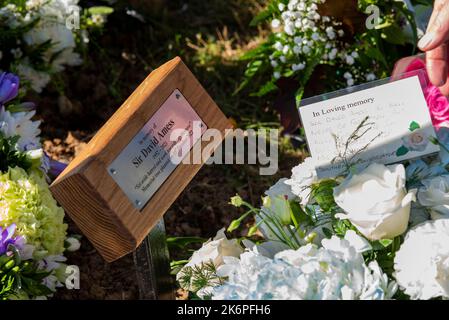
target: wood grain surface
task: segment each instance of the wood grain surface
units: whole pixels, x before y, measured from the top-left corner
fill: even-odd
[[[142,210],[137,210],[106,170],[108,166],[154,114],[175,89],[179,89],[184,96],[208,127],[220,130],[225,138],[225,129],[231,128],[231,124],[212,99],[178,56],[152,72],[139,86],[92,139],[87,146],[69,165],[53,183],[50,188],[54,196],[61,205],[105,259],[110,262],[134,250],[141,242],[188,184],[203,164],[179,164]],[[209,142],[201,142],[204,148]]]

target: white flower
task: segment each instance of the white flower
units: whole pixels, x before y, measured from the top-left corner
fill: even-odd
[[[345,33],[344,34],[344,30],[340,29],[339,31],[338,29],[338,35],[339,37],[343,37]]]
[[[0,131],[7,137],[11,137],[19,135],[18,146],[21,151],[27,151],[32,150],[39,149],[41,145],[39,140],[40,128],[39,130],[40,121],[32,121],[31,119],[34,115],[36,111],[26,112],[21,112],[11,113],[8,111],[6,111],[4,107],[0,107]]]
[[[278,4],[279,11],[284,11],[285,8],[285,4],[281,3]]]
[[[331,27],[327,27],[326,30],[325,29],[327,35],[330,40],[331,40],[335,39],[336,35],[334,29]]]
[[[270,62],[272,66],[273,68],[274,66],[274,68],[278,66],[278,62],[274,60],[271,60]]]
[[[417,151],[421,152],[424,151],[429,143],[429,138],[427,134],[422,130],[419,129],[412,132],[407,136],[402,138],[402,141],[405,147],[409,149],[411,151]]]
[[[80,241],[76,238],[72,237],[68,237],[66,240],[67,244],[68,242],[68,248],[67,246],[66,250],[72,252],[79,250],[79,249],[81,245]]]
[[[397,288],[394,282],[389,283],[388,278],[374,262],[366,266],[362,256],[348,241],[334,236],[330,239],[324,240],[322,249],[312,244],[306,245],[297,250],[285,250],[275,255],[274,259],[263,256],[255,250],[243,253],[239,258],[225,258],[225,262],[217,271],[219,276],[228,278],[225,284],[214,288],[211,299],[270,300],[280,299],[321,300],[352,299],[388,299],[393,296]]]
[[[316,169],[316,163],[311,157],[307,157],[302,164],[300,164],[292,169],[292,175],[290,179],[284,182],[289,185],[290,185],[293,193],[300,198],[301,205],[305,205],[309,202],[310,192],[310,187],[314,182],[318,181]]]
[[[286,183],[287,179],[286,178],[282,178],[279,180],[272,186],[269,189],[265,191],[265,195],[271,197],[269,198],[273,198],[279,196],[285,196],[288,200],[292,200],[296,199],[296,195],[292,192],[291,187],[290,185]]]
[[[352,74],[348,72],[345,72],[343,76],[344,78],[348,80],[353,78]]]
[[[409,221],[411,203],[415,198],[416,190],[407,191],[405,187],[405,169],[402,164],[389,166],[373,163],[360,173],[348,176],[338,187],[334,188],[334,197],[336,202],[347,214],[336,214],[337,217],[343,219],[349,219],[354,226],[366,237],[371,240],[387,239],[391,239],[405,232]]]
[[[73,12],[73,8],[77,8],[78,0],[55,0],[51,1],[45,1],[39,8],[39,23],[23,35],[23,40],[30,46],[36,46],[51,40],[52,45],[43,55],[47,62],[51,62],[53,69],[58,72],[63,70],[65,65],[75,66],[81,64],[82,61],[78,53],[74,52],[76,46],[74,33],[70,29],[66,27],[66,21]]]
[[[279,79],[281,76],[280,72],[277,71],[273,73],[273,77],[276,79]]]
[[[315,41],[319,40],[320,38],[319,34],[315,32],[315,33],[312,34],[311,38]]]
[[[293,36],[295,28],[295,27],[294,23],[290,22],[286,22],[285,27],[284,25],[284,30],[287,35]]]
[[[306,45],[302,47],[302,51],[304,54],[308,54],[310,51],[310,47]]]
[[[19,59],[23,54],[21,49],[19,48],[14,48],[16,49],[11,49],[10,51],[14,58],[15,59]]]
[[[423,187],[419,189],[417,197],[419,202],[422,206],[431,208],[431,213],[432,219],[437,219],[442,217],[449,218],[449,175],[441,175],[428,179],[422,180]]]
[[[285,63],[286,61],[286,57],[284,56],[280,56],[279,59],[282,63]]]
[[[329,59],[331,60],[334,60],[338,52],[339,51],[335,48],[334,48],[330,51],[329,55]]]
[[[350,55],[346,55],[345,59],[347,64],[351,65],[355,64],[353,63],[355,62],[354,57],[353,57]]]
[[[305,67],[306,66],[302,63],[298,63],[300,64],[293,64],[292,66],[292,70],[294,71],[303,70]]]
[[[296,54],[299,54],[301,51],[301,47],[297,45],[296,44],[293,48],[293,52]]]
[[[302,37],[296,36],[295,35],[294,40],[295,44],[301,44],[303,40]]]
[[[184,266],[188,267],[202,265],[200,264],[205,263],[212,262],[216,267],[220,266],[223,262],[223,257],[227,256],[238,257],[243,251],[243,250],[236,239],[228,240],[224,232],[224,228],[219,230],[214,238],[204,243],[200,249],[194,252],[188,263]]]
[[[354,85],[354,79],[351,78],[347,80],[347,84],[349,87]]]
[[[104,15],[98,14],[93,14],[91,17],[92,22],[96,25],[99,26],[103,25],[105,23],[105,19]]]
[[[17,72],[20,77],[29,81],[32,89],[38,93],[42,92],[42,90],[50,81],[50,76],[47,72],[38,71],[34,69],[27,63],[22,63],[17,66]]]
[[[406,236],[404,242],[399,250],[396,254],[394,262],[395,276],[398,283],[412,299],[429,299],[439,297],[449,298],[449,219],[440,219],[438,220],[425,222],[417,226],[409,231]]]
[[[355,51],[354,50],[351,54],[352,57],[356,59],[357,58],[359,57],[358,53]]]
[[[366,80],[368,81],[372,81],[376,80],[376,75],[375,77],[374,73],[368,73],[366,76]]]
[[[281,23],[280,20],[276,19],[273,19],[271,23],[271,26],[276,29],[277,28],[279,27]]]
[[[278,51],[282,51],[283,47],[282,42],[281,44],[278,40],[274,45],[274,48]]]

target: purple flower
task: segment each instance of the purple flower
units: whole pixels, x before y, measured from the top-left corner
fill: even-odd
[[[16,229],[16,225],[15,224],[11,224],[10,226],[4,229],[0,226],[0,255],[2,255],[6,253],[9,245],[14,245],[19,248],[23,246],[24,242],[24,241],[23,237],[19,236],[17,237],[13,237],[14,234]]]
[[[56,179],[65,169],[68,165],[59,161],[51,159],[45,152],[45,155],[44,155],[49,163],[49,168],[48,172],[49,176],[53,179]]]
[[[17,96],[19,87],[19,77],[11,73],[8,73],[4,72],[0,74],[0,105],[4,104],[4,103],[13,99]]]

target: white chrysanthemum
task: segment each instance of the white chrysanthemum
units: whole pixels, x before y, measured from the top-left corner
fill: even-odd
[[[225,264],[218,269],[218,276],[229,278],[226,283],[213,289],[213,299],[218,300],[290,299],[309,300],[364,299],[388,299],[393,296],[397,288],[394,282],[390,282],[375,261],[366,266],[362,256],[347,240],[334,237],[323,242],[322,249],[312,244],[304,246],[297,250],[287,250],[279,253],[272,259],[260,255],[256,250],[243,253],[239,258],[225,258]]]
[[[33,68],[26,62],[18,65],[17,70],[18,75],[23,79],[27,80],[30,84],[31,88],[37,93],[41,93],[43,88],[50,82],[50,75],[44,72],[38,71]]]
[[[70,14],[73,14],[74,9],[80,7],[77,7],[78,0],[52,0],[44,3],[39,9],[39,23],[33,28],[26,33],[23,37],[25,42],[31,46],[39,45],[50,40],[52,45],[44,54],[46,60],[52,63],[53,71],[59,72],[63,70],[65,65],[73,66],[81,64],[82,61],[78,53],[73,51],[76,47],[75,38],[73,32],[66,26],[66,22]]]
[[[302,206],[308,203],[310,195],[310,186],[318,180],[315,164],[314,160],[310,157],[308,157],[300,164],[292,169],[292,177],[284,182],[291,186],[292,191],[296,196],[300,197]]]
[[[32,150],[39,149],[41,145],[39,140],[40,128],[39,130],[40,121],[32,121],[31,119],[34,115],[36,111],[27,112],[23,112],[11,113],[8,111],[6,111],[4,107],[0,107],[0,131],[7,137],[12,137],[17,135],[21,136],[18,141],[19,149],[22,151],[27,151]]]
[[[449,298],[449,219],[440,219],[433,221],[428,221],[421,224],[412,229],[408,232],[400,249],[396,254],[395,261],[395,277],[398,283],[412,299],[429,299],[439,297]]]

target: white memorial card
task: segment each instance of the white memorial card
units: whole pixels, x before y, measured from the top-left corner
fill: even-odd
[[[432,142],[432,138],[436,136],[431,120],[429,112],[418,76],[414,76],[332,98],[303,106],[299,108],[300,115],[305,132],[311,156],[317,164],[317,172],[320,177],[331,177],[341,174],[350,166],[362,167],[374,162],[388,164],[425,156],[439,151],[439,147]]]

